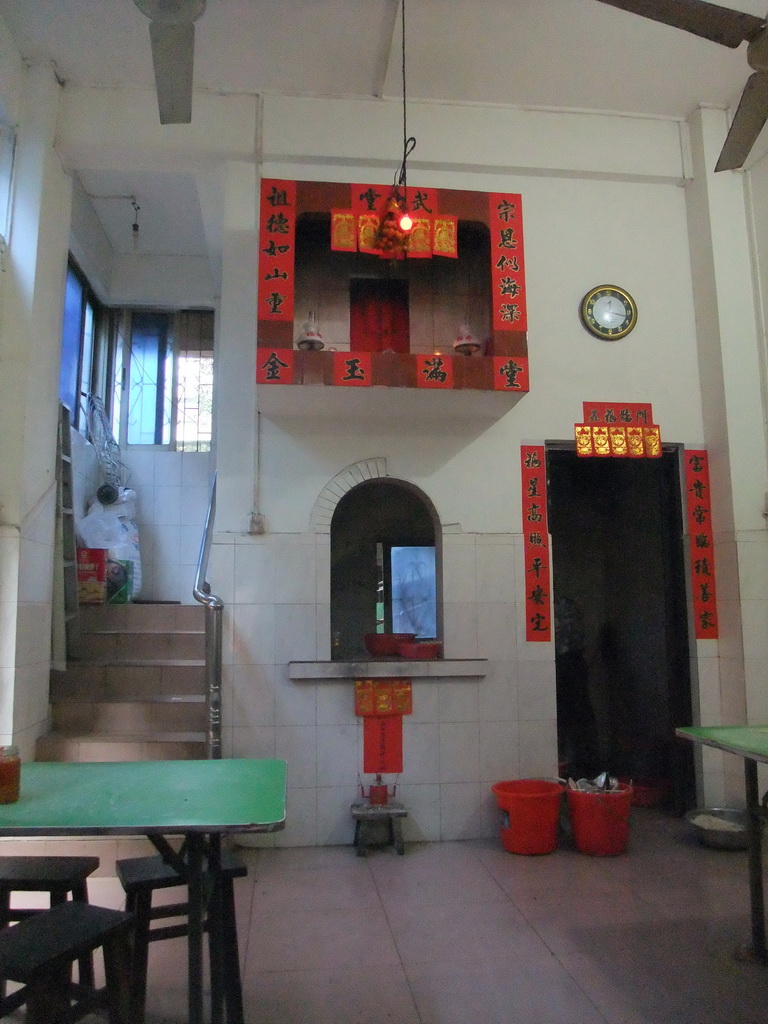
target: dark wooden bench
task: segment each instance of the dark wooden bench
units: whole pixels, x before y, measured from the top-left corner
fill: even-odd
[[[70,897],[75,901],[88,903],[87,879],[99,866],[99,857],[57,856],[8,856],[0,857],[0,928],[40,912],[40,908],[11,907],[12,893],[25,892],[48,892],[51,907],[64,902]],[[78,980],[84,984],[94,986],[93,957],[89,954],[80,961],[78,967]],[[5,983],[0,979],[0,998],[5,994]]]
[[[157,890],[186,885],[186,881],[179,872],[159,855],[116,860],[116,873],[126,893],[126,910],[134,915],[132,974],[132,1002],[134,1017],[132,1024],[143,1024],[145,1011],[149,943],[188,934],[188,902],[179,902],[152,906],[153,893]],[[242,994],[236,924],[233,879],[247,876],[247,867],[232,853],[224,851],[221,858],[223,919],[224,991],[228,1024],[243,1024]],[[179,923],[153,926],[152,922],[171,918],[187,918]],[[203,885],[210,883],[207,875]],[[203,926],[208,932],[208,920]]]
[[[69,1024],[96,1010],[106,1009],[110,1024],[133,1024],[130,1002],[130,931],[133,919],[130,914],[76,901],[69,901],[36,913],[0,931],[0,975],[24,987],[0,999],[0,1018],[27,1004],[27,1024]],[[102,989],[71,981],[71,967],[74,962],[92,954],[102,947],[106,985]]]

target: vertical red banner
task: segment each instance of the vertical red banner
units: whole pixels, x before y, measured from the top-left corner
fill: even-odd
[[[258,278],[258,320],[292,322],[294,318],[296,196],[296,182],[264,178],[261,185],[259,255]]]
[[[521,449],[522,521],[525,565],[525,596],[526,640],[534,642],[549,642],[552,638],[552,607],[550,577],[550,562],[547,511],[546,459],[544,446],[522,445]]]
[[[703,450],[686,450],[685,455],[685,478],[687,505],[687,520],[689,536],[695,635],[697,639],[717,638],[718,634],[713,533],[711,518],[711,503],[707,452]]]
[[[363,723],[364,752],[363,757],[363,772],[372,774],[399,773],[403,771],[402,715],[365,716]]]
[[[527,310],[525,284],[524,242],[521,198],[519,194],[489,193],[489,220],[491,244],[491,270],[493,317],[493,330],[527,331]]]

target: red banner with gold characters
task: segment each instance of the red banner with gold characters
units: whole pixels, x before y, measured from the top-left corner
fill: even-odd
[[[371,352],[344,353],[336,352],[333,356],[334,364],[334,385],[339,386],[347,386],[358,387],[371,386]]]
[[[702,450],[685,450],[685,478],[687,505],[687,521],[689,537],[693,603],[695,624],[695,635],[697,639],[718,638],[718,626],[715,577],[715,564],[707,451]]]
[[[500,356],[493,356],[493,382],[495,390],[517,390],[526,393],[529,389],[529,362],[527,357],[518,356],[514,357]]]
[[[575,424],[576,454],[582,457],[604,457],[659,458],[663,454],[659,427],[653,423],[653,415],[650,403],[625,403],[583,402],[583,422]]]
[[[552,610],[550,579],[550,561],[547,510],[546,459],[544,446],[522,445],[521,450],[522,503],[522,523],[525,569],[525,594],[526,640],[536,642],[549,642],[552,638]]]
[[[524,243],[521,198],[519,194],[490,193],[488,197],[489,203],[489,220],[491,239],[491,255],[493,330],[527,331],[527,309],[525,287]]]
[[[453,385],[453,357],[435,353],[437,354],[416,354],[416,381],[417,387],[426,388],[441,388],[450,389]]]
[[[296,182],[264,178],[261,184],[259,253],[258,320],[292,322],[294,318],[296,198]]]
[[[257,352],[257,384],[292,384],[294,379],[294,349],[266,348],[259,348]]]

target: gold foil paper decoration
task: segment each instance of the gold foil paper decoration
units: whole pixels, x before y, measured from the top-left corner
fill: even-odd
[[[579,457],[606,457],[659,458],[663,452],[659,427],[653,423],[653,416],[650,404],[638,403],[585,403],[583,405],[583,422],[575,424],[576,451]]]

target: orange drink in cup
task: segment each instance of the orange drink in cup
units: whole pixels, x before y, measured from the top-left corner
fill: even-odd
[[[15,802],[19,799],[20,777],[20,760],[18,748],[12,745],[0,747],[0,804],[6,804]]]

